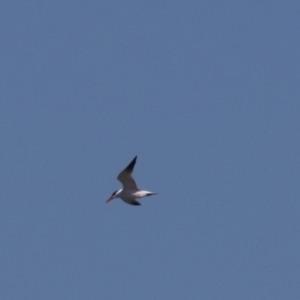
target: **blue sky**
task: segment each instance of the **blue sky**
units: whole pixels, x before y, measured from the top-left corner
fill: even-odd
[[[300,103],[299,99],[300,57],[299,19],[300,3],[296,1],[2,1],[0,5],[1,63],[0,109],[1,148],[0,219],[0,299],[133,299],[190,299],[300,299],[300,203],[299,199],[300,157]],[[142,200],[143,206],[133,207],[117,199],[105,205],[105,201],[120,185],[115,176],[135,157],[139,155],[134,174],[140,187],[160,194]]]

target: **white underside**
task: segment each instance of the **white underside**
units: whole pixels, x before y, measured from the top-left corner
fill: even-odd
[[[125,189],[127,190],[122,190],[118,195],[119,198],[128,199],[135,199],[142,198],[146,196],[148,196],[146,195],[152,192],[140,190],[129,190]]]

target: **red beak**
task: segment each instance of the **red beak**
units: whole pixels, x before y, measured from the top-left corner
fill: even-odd
[[[115,198],[112,197],[112,196],[106,200],[106,204],[107,203]]]

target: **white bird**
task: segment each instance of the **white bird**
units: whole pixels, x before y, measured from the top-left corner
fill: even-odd
[[[136,156],[126,168],[118,175],[117,179],[122,183],[123,187],[123,189],[116,190],[112,195],[112,196],[107,199],[106,203],[116,198],[120,198],[125,202],[132,205],[141,205],[136,199],[157,194],[157,193],[141,190],[137,187],[136,183],[132,176],[132,173],[136,162],[137,156]]]

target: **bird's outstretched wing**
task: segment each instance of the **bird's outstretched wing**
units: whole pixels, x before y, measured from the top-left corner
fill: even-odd
[[[138,189],[135,181],[132,176],[132,173],[136,162],[137,156],[136,156],[126,168],[119,174],[117,178],[122,184],[124,189],[131,189],[136,190]]]
[[[133,198],[121,198],[123,201],[129,204],[134,205],[143,205],[135,199]]]
[[[129,204],[137,206],[142,204],[140,203],[135,199],[133,198],[121,198],[123,201]]]

